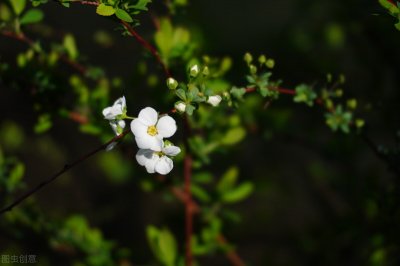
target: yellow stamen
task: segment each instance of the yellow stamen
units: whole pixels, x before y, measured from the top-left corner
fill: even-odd
[[[154,136],[158,134],[157,128],[153,125],[154,126],[149,126],[147,130],[147,133],[152,136]]]

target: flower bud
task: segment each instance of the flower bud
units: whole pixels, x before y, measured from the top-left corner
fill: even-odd
[[[177,88],[178,84],[178,82],[174,79],[170,77],[167,80],[167,85],[169,89],[174,90]]]
[[[275,61],[272,59],[268,59],[265,64],[266,64],[267,67],[271,69],[274,68],[275,64]]]
[[[197,76],[199,72],[199,68],[198,65],[193,65],[190,69],[189,73],[191,77],[195,77]]]
[[[348,108],[352,109],[356,109],[357,107],[357,100],[355,99],[349,99],[348,101],[347,99],[347,104]]]
[[[251,64],[250,67],[250,73],[252,74],[256,74],[257,72],[257,67],[255,65]]]
[[[251,63],[253,59],[251,54],[250,53],[246,53],[244,56],[244,61],[248,64],[250,64]]]
[[[215,107],[218,106],[222,99],[223,98],[219,95],[213,95],[215,96],[210,96],[207,101],[207,103],[208,103]]]
[[[342,89],[338,89],[335,91],[335,95],[338,97],[342,97],[343,95],[343,90]]]
[[[178,112],[182,113],[185,112],[186,108],[186,104],[182,102],[176,102],[175,104],[175,108]]]
[[[206,66],[204,67],[202,72],[203,76],[208,76],[209,74],[209,68]]]
[[[365,125],[365,121],[361,119],[356,119],[355,123],[357,128],[361,128]]]
[[[258,60],[261,65],[264,64],[267,60],[266,56],[264,55],[260,55],[262,56],[259,56]]]

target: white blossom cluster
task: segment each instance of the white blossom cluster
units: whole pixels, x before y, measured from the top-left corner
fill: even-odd
[[[135,137],[135,140],[139,150],[136,155],[136,159],[140,165],[144,166],[148,173],[158,173],[164,175],[168,174],[173,168],[173,162],[170,157],[176,156],[181,151],[179,147],[173,145],[168,141],[163,140],[174,135],[177,129],[176,123],[174,119],[167,115],[159,116],[155,109],[147,107],[140,111],[138,117],[133,119],[130,125],[131,130]],[[108,120],[116,135],[118,135],[122,133],[125,126],[126,110],[126,102],[124,97],[120,97],[111,107],[104,108],[103,112],[104,118]],[[110,150],[117,144],[111,143],[107,149]]]

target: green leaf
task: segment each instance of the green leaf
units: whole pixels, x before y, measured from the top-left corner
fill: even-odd
[[[211,197],[209,195],[206,190],[205,190],[201,187],[194,184],[192,184],[191,187],[191,191],[194,197],[196,197],[198,200],[203,202],[206,203],[211,201]]]
[[[194,110],[196,109],[195,106],[194,106],[190,104],[189,103],[186,107],[185,111],[188,115],[192,115]]]
[[[22,178],[25,172],[25,168],[24,164],[20,163],[17,163],[14,168],[11,170],[10,175],[7,181],[7,188],[9,191],[13,191],[19,185]]]
[[[183,89],[179,89],[177,90],[176,91],[176,95],[182,100],[186,102],[187,98],[186,97],[186,93]]]
[[[394,4],[390,1],[386,0],[379,0],[379,2],[381,5],[383,7],[388,10],[388,11],[391,15],[396,16],[399,12],[399,8]]]
[[[236,144],[242,140],[245,136],[246,135],[246,131],[241,127],[235,127],[230,129],[229,129],[225,136],[222,138],[221,143],[225,145],[232,145]]]
[[[177,245],[175,240],[174,237],[169,230],[165,229],[164,228],[161,232],[160,230],[159,239],[159,248],[162,255],[162,261],[168,266],[174,266],[175,264],[176,257],[177,253]]]
[[[0,20],[7,21],[9,21],[12,17],[12,13],[10,9],[9,9],[7,5],[3,4],[0,4]]]
[[[237,99],[240,100],[244,99],[243,98],[243,96],[246,92],[247,91],[243,88],[239,88],[233,87],[230,91],[231,95]]]
[[[137,4],[132,6],[134,8],[140,10],[146,11],[148,10],[147,5],[153,1],[149,0],[139,0]]]
[[[115,9],[111,6],[106,5],[103,3],[102,3],[97,7],[96,12],[96,13],[102,16],[110,16],[114,14],[115,13]]]
[[[159,230],[159,229],[151,225],[146,228],[147,237],[149,244],[155,256],[161,263],[167,266],[174,266],[176,261],[177,253],[177,246],[176,241],[174,237],[168,229]]]
[[[63,45],[67,52],[69,57],[74,60],[78,57],[78,52],[74,37],[73,35],[69,34],[68,34],[64,37],[63,44]]]
[[[52,122],[50,119],[50,115],[48,114],[43,114],[39,116],[38,121],[34,127],[34,129],[35,133],[40,134],[45,132],[49,130],[52,126]]]
[[[226,203],[234,203],[242,200],[249,196],[253,191],[254,187],[252,183],[250,182],[244,182],[235,188],[226,192],[222,195],[221,200]]]
[[[11,5],[16,15],[20,15],[24,9],[26,5],[26,0],[10,0]]]
[[[222,194],[226,191],[232,189],[236,183],[238,178],[239,172],[237,167],[233,166],[234,167],[230,167],[224,174],[220,180],[217,185],[217,191],[218,191]]]
[[[133,22],[133,19],[132,18],[125,10],[121,9],[117,9],[115,12],[116,16],[120,19],[127,22]]]
[[[43,18],[44,16],[42,11],[38,9],[30,9],[23,15],[20,21],[21,24],[30,24],[40,22]]]

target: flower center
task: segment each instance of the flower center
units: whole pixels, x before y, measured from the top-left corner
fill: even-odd
[[[157,128],[153,125],[154,126],[149,126],[147,130],[147,133],[152,136],[154,136],[158,134]]]

